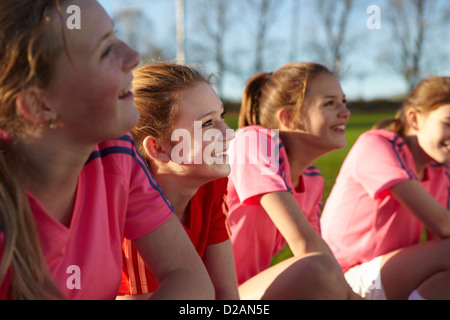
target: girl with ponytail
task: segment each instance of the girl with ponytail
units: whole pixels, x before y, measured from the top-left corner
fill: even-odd
[[[241,298],[246,299],[339,299],[358,298],[348,287],[342,271],[325,242],[321,239],[319,220],[324,182],[319,170],[311,165],[315,160],[326,153],[346,146],[345,129],[350,113],[346,106],[345,96],[337,79],[328,69],[318,63],[289,63],[272,73],[260,73],[250,78],[244,91],[239,119],[240,128],[230,146],[229,155],[232,169],[229,177],[228,194],[232,240]],[[292,251],[294,256],[270,267],[272,259],[287,243]]]
[[[213,289],[205,268],[173,213],[172,208],[140,157],[129,133],[139,119],[130,90],[132,70],[140,61],[139,55],[115,37],[112,21],[98,2],[90,0],[0,0],[0,299],[114,299],[119,289],[122,269],[121,245],[124,235],[133,241],[161,284],[153,298],[213,298]],[[77,5],[82,13],[81,29],[66,29],[68,5]]]
[[[131,132],[138,149],[148,165],[151,172],[169,200],[173,205],[175,214],[180,221],[205,265],[215,289],[215,298],[222,300],[235,300],[239,298],[228,224],[226,203],[227,177],[231,169],[226,160],[226,152],[229,142],[235,136],[224,120],[224,107],[207,78],[194,67],[170,62],[159,62],[140,67],[134,72],[133,91],[135,95],[135,104],[140,113],[140,120]],[[118,299],[145,299],[153,294],[158,285],[151,270],[146,268],[131,241],[126,238],[123,244],[124,263],[121,286]],[[182,146],[183,159],[178,156],[180,152],[179,146]],[[181,142],[177,135],[183,131]],[[211,135],[215,139],[203,139]]]
[[[343,164],[335,184],[325,206],[322,218],[322,233],[334,252],[354,290],[369,299],[450,299],[450,181],[450,77],[431,77],[420,82],[411,92],[393,119],[380,122],[374,128],[359,137]],[[427,231],[429,241],[421,241],[424,227]]]

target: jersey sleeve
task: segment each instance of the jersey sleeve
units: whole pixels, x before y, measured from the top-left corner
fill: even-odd
[[[248,205],[255,204],[259,204],[259,200],[257,196],[272,192],[285,191],[291,191],[286,181],[286,175],[280,168],[280,150],[283,146],[276,131],[263,128],[258,129],[250,128],[245,128],[237,133],[230,146],[229,152],[232,170],[229,176],[233,183],[241,203]]]
[[[207,244],[211,245],[220,243],[230,239],[231,234],[229,225],[228,214],[228,208],[226,200],[228,179],[226,178],[214,181],[214,193],[213,197],[215,198],[211,214],[211,226]]]
[[[415,179],[415,174],[408,164],[405,153],[401,150],[406,147],[405,143],[397,136],[388,137],[375,134],[368,134],[360,138],[355,148],[355,164],[353,170],[354,177],[364,188],[368,193],[371,198],[375,198],[394,185],[406,180]]]
[[[125,228],[125,236],[127,239],[134,240],[145,235],[159,227],[173,215],[173,208],[149,170],[145,162],[136,149],[134,143],[128,135],[132,146],[131,151],[132,155],[131,160],[129,195]]]

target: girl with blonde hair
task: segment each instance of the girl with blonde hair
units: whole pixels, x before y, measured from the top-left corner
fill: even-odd
[[[135,71],[135,79],[133,84],[136,106],[140,112],[140,120],[131,133],[150,170],[174,208],[175,214],[182,223],[198,254],[204,263],[215,289],[215,298],[230,300],[239,298],[230,237],[226,203],[227,177],[230,171],[226,153],[228,145],[234,134],[224,121],[224,106],[212,87],[208,79],[194,67],[167,62],[161,62],[143,66]],[[151,296],[158,286],[152,271],[146,268],[131,241],[127,239],[123,243],[124,265],[120,299],[143,299]]]
[[[114,299],[119,289],[122,269],[121,244],[124,236],[132,239],[162,285],[152,298],[213,298],[213,288],[203,264],[182,229],[168,202],[141,159],[128,132],[137,122],[139,116],[129,89],[132,81],[132,69],[138,65],[140,59],[138,54],[116,38],[112,21],[96,0],[0,0],[0,164],[0,299],[47,299],[56,298],[79,299]],[[81,13],[81,29],[66,29],[68,5],[78,6]]]
[[[431,77],[420,82],[409,95],[394,119],[384,121],[359,137],[342,165],[339,175],[325,206],[322,218],[322,233],[346,273],[346,277],[356,292],[369,299],[450,299],[450,193],[450,77]],[[429,233],[430,242],[420,243],[424,227]]]
[[[240,129],[231,143],[229,155],[232,169],[229,177],[228,198],[233,247],[241,297],[245,299],[340,299],[357,298],[346,283],[343,273],[327,244],[321,239],[319,220],[324,182],[319,170],[311,165],[315,160],[326,153],[346,147],[345,128],[350,116],[345,97],[337,77],[321,64],[297,62],[288,64],[272,73],[262,72],[250,78],[244,91],[239,122]],[[287,243],[295,256],[270,267],[271,260]]]

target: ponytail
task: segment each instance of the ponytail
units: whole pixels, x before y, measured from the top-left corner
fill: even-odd
[[[404,134],[405,128],[406,119],[405,118],[404,110],[402,107],[397,113],[394,119],[389,119],[383,120],[375,124],[372,128],[373,129],[386,129],[394,132],[401,136]]]
[[[240,112],[239,119],[239,128],[242,128],[246,126],[257,125],[262,125],[260,122],[259,112],[260,110],[260,100],[262,92],[262,88],[266,83],[271,74],[264,72],[252,76],[248,82],[243,94]]]
[[[430,112],[438,108],[443,105],[446,105],[450,103],[450,77],[442,77],[432,76],[420,82],[410,93],[396,114],[395,119],[391,119],[382,121],[373,126],[374,129],[379,129],[384,128],[396,132],[398,135],[403,136],[407,133],[408,127],[408,123],[406,117],[407,111],[411,109],[415,109],[421,112]]]
[[[309,83],[318,75],[322,73],[332,74],[327,68],[319,64],[308,62],[295,62],[284,65],[273,73],[258,73],[248,80],[247,85],[243,94],[241,108],[239,118],[239,128],[252,125],[260,125],[272,129],[278,129],[279,125],[276,115],[279,110],[284,109],[288,110],[291,114],[290,121],[294,124],[298,123],[301,119],[303,106]]]

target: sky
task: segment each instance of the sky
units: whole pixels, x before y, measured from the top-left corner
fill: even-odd
[[[391,66],[379,62],[390,55],[390,47],[394,47],[389,26],[385,19],[389,9],[386,0],[356,0],[358,4],[350,22],[350,47],[345,64],[342,68],[345,72],[341,82],[343,89],[349,100],[366,100],[390,98],[407,93],[407,85]],[[142,11],[151,23],[149,29],[155,42],[163,46],[170,46],[175,48],[175,0],[98,0],[112,17],[121,9],[128,8],[136,8]],[[269,57],[266,62],[268,71],[273,71],[284,64],[290,62],[287,50],[291,25],[288,3],[293,0],[278,0],[280,7],[277,11],[277,24],[271,27],[270,31],[277,40],[273,43],[274,47],[284,48]],[[317,56],[305,45],[307,37],[321,37],[318,28],[319,19],[305,9],[300,14],[301,29],[298,36],[301,42],[295,60],[300,61],[315,61]],[[237,47],[245,45],[252,41],[252,35],[247,32],[251,27],[252,17],[241,19],[233,25],[233,37],[231,43]],[[224,76],[226,98],[233,100],[239,100],[247,78],[233,75]],[[447,75],[450,71],[445,59],[439,59],[440,64],[430,58],[430,74]],[[368,20],[373,17],[373,11],[368,13],[368,8],[373,5],[380,7],[380,13],[379,17],[380,29],[369,29],[367,25]],[[186,37],[188,41],[195,28],[187,3],[186,22]],[[443,46],[443,42],[437,36],[430,40],[431,45]],[[214,65],[204,65],[208,73],[215,73]],[[239,55],[245,65],[248,54]],[[196,0],[184,0],[188,3]],[[359,41],[352,42],[353,37]]]

